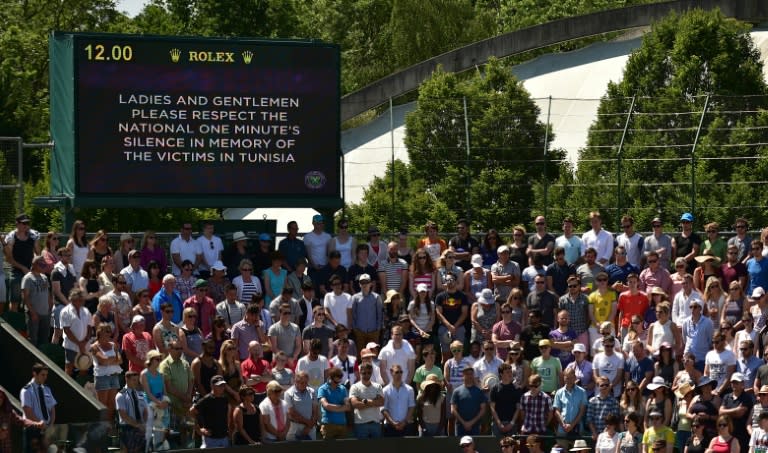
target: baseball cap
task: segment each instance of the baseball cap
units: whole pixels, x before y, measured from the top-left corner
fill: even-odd
[[[318,214],[313,216],[312,221],[314,223],[320,223],[324,222],[324,218],[322,215]]]
[[[416,288],[416,291],[419,292],[428,292],[428,286],[424,283],[419,283]]]
[[[145,318],[141,315],[135,315],[132,319],[131,323],[131,327],[136,324],[143,323],[145,322]]]
[[[552,342],[550,340],[546,339],[543,339],[539,341],[538,345],[539,347],[546,346],[550,347],[552,346]]]
[[[765,296],[765,290],[761,287],[755,287],[751,295],[752,300],[753,299],[756,299],[762,297],[764,294]]]
[[[483,260],[482,255],[478,254],[474,254],[471,258],[471,264],[473,268],[478,268],[483,266]]]
[[[371,276],[368,274],[366,273],[359,275],[358,280],[360,282],[370,282],[371,280]]]
[[[224,385],[226,384],[226,382],[222,375],[216,375],[211,378],[211,386],[215,386]]]
[[[271,240],[271,236],[267,233],[260,233],[258,237],[259,241],[263,241],[267,242]]]
[[[208,282],[206,280],[202,279],[197,279],[194,285],[195,288],[201,288],[206,287],[208,286]]]
[[[584,344],[580,343],[576,343],[573,347],[573,352],[577,352],[586,353],[586,348]]]
[[[497,254],[500,254],[506,252],[510,252],[510,250],[508,246],[506,245],[502,245],[497,248]]]
[[[731,376],[730,381],[732,382],[734,381],[743,382],[747,379],[746,378],[743,373],[738,372],[734,372]]]
[[[373,342],[370,342],[366,344],[366,349],[373,350],[371,349],[379,348],[379,346],[377,343]]]
[[[468,445],[473,443],[473,438],[470,436],[462,436],[460,440],[459,445],[462,446]]]
[[[681,215],[680,220],[681,221],[693,222],[694,220],[694,216],[690,213],[686,212]]]
[[[29,223],[30,221],[30,219],[28,215],[24,213],[20,213],[22,214],[17,215],[15,219],[16,222],[21,223]]]

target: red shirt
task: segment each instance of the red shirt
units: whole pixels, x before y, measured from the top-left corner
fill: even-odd
[[[649,307],[649,300],[647,295],[641,291],[635,294],[630,294],[632,293],[628,290],[620,294],[618,302],[618,309],[622,314],[620,322],[622,328],[627,328],[630,326],[632,316],[637,315],[642,319],[645,319],[645,314]]]
[[[251,375],[262,375],[266,372],[271,374],[271,369],[269,363],[263,359],[258,359],[255,361],[250,357],[241,363],[241,373],[244,383],[249,379]],[[253,385],[252,387],[256,393],[266,393],[266,386],[269,379],[266,380],[262,379],[261,381]]]
[[[129,361],[128,367],[129,371],[141,372],[145,368],[144,364],[148,351],[155,348],[155,346],[151,335],[147,332],[143,332],[141,338],[138,338],[133,330],[123,336],[122,343],[122,349],[125,351],[137,356],[142,361],[141,365],[136,364],[133,362]]]

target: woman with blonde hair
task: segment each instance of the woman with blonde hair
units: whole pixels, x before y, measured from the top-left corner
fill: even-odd
[[[713,276],[708,278],[706,282],[702,296],[702,300],[704,303],[704,315],[709,316],[713,323],[717,323],[720,322],[721,317],[726,298],[723,292],[721,282],[718,278]]]
[[[464,270],[455,263],[457,262],[454,250],[448,249],[443,251],[439,260],[439,266],[437,270],[437,277],[436,281],[438,294],[446,289],[445,280],[445,276],[452,272],[456,277],[458,288],[464,288],[463,278],[464,276]],[[473,300],[469,293],[466,295],[472,300]]]
[[[96,328],[96,341],[91,346],[90,351],[93,357],[94,367],[94,380],[97,397],[99,401],[107,407],[107,420],[113,420],[115,409],[115,397],[120,387],[119,377],[122,372],[122,357],[119,351],[115,338],[117,331],[113,326],[107,323],[100,323]]]
[[[745,301],[745,296],[741,284],[737,281],[732,281],[729,286],[729,292],[721,311],[720,322],[728,321],[733,325],[737,324],[741,319],[746,308]]]
[[[733,423],[731,419],[728,415],[720,415],[717,419],[717,427],[716,431],[717,435],[711,440],[707,451],[714,453],[738,453],[742,450],[739,441],[733,435]]]
[[[202,354],[203,350],[203,336],[201,331],[197,326],[197,310],[193,307],[188,307],[183,310],[182,322],[178,329],[178,338],[184,355],[188,362],[192,363],[193,360]]]
[[[148,230],[144,232],[140,245],[141,256],[140,265],[144,270],[148,270],[149,263],[153,261],[157,262],[163,275],[168,272],[168,262],[165,250],[161,247],[156,233],[152,230]]]
[[[527,312],[527,307],[524,303],[524,292],[519,288],[513,288],[510,292],[506,301],[509,305],[511,310],[512,319],[518,322],[522,328],[526,327],[528,315]]]
[[[647,347],[651,354],[656,354],[663,343],[668,343],[674,346],[675,351],[679,353],[682,349],[682,340],[680,330],[671,319],[671,305],[668,301],[664,301],[657,304],[655,311],[657,320],[650,325],[648,330],[646,343]]]

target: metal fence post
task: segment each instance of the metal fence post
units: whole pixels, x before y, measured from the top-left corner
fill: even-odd
[[[395,187],[396,183],[395,168],[395,154],[394,131],[393,104],[393,100],[390,96],[389,102],[390,124],[391,157],[392,189],[391,201],[392,205],[392,214],[390,224],[392,232],[397,231],[396,222],[396,206]]]
[[[621,225],[622,210],[622,195],[621,172],[621,155],[632,113],[633,112],[636,99],[636,96],[632,96],[631,103],[627,116],[621,138],[617,152],[617,225]]]
[[[467,103],[466,95],[463,98],[464,119],[465,131],[466,155],[467,162],[466,171],[466,219],[471,222],[471,209],[470,196],[471,192],[470,187],[470,179],[471,175],[470,162],[470,144],[469,125]]]
[[[700,133],[709,104],[710,95],[706,94],[705,103],[702,112],[691,151],[691,211],[695,216],[696,208],[696,185],[695,174],[696,170],[695,165],[695,153],[698,141],[699,141]]]

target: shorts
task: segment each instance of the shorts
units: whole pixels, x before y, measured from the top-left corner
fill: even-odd
[[[451,335],[449,330],[444,326],[440,325],[438,329],[438,335],[440,343],[441,349],[444,352],[449,351],[450,347],[450,343],[455,340],[462,341],[460,342],[465,343],[465,327],[461,326],[455,329],[455,335]]]
[[[76,357],[79,353],[79,351],[73,351],[68,349],[64,349],[65,355],[65,363],[67,364],[71,364],[75,362]]]
[[[119,374],[112,374],[114,375],[100,376],[95,376],[95,391],[103,391],[120,388],[120,383]]]
[[[65,305],[60,303],[56,303],[52,311],[51,324],[53,328],[58,329],[62,329],[60,318],[61,311],[65,308]]]
[[[0,304],[8,302],[7,301],[6,280],[4,274],[0,274]]]
[[[24,275],[19,272],[14,272],[11,274],[10,285],[10,301],[18,303],[22,301],[21,285]]]

